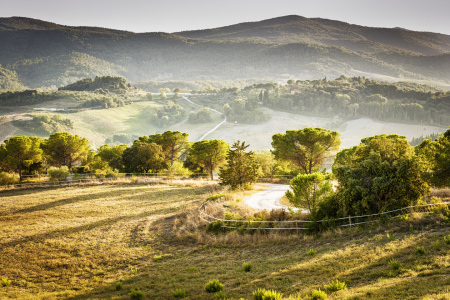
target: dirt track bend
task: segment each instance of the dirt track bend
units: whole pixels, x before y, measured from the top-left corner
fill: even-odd
[[[200,138],[199,137],[198,141],[201,141],[206,138],[205,137],[213,132],[228,120],[225,114],[224,119],[224,120],[218,124],[213,128],[206,133]],[[192,101],[185,96],[180,96],[188,102],[196,106],[209,108],[212,111],[218,114],[222,115],[222,113],[216,110],[215,109],[200,105]]]

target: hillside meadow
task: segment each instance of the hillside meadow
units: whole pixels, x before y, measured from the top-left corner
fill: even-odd
[[[130,299],[130,290],[141,289],[145,299],[173,299],[173,291],[178,289],[186,292],[186,299],[252,299],[252,293],[259,288],[273,289],[284,294],[284,299],[311,299],[311,293],[336,279],[347,284],[347,289],[327,294],[329,299],[450,299],[450,251],[449,224],[442,215],[414,216],[402,221],[392,221],[378,225],[335,230],[312,236],[299,233],[230,233],[215,235],[207,233],[205,224],[198,218],[197,209],[207,198],[218,193],[227,193],[225,199],[214,205],[224,210],[248,210],[241,201],[244,197],[264,187],[257,186],[251,191],[229,192],[214,182],[198,181],[134,181],[124,184],[92,184],[68,187],[7,190],[1,191],[0,212],[0,277],[11,279],[11,285],[0,288],[0,299]],[[204,283],[216,278],[225,285],[223,292],[216,295],[204,292]],[[449,191],[438,192],[433,194],[447,200]],[[394,269],[389,262],[393,259],[400,261],[400,268]],[[252,266],[250,272],[243,271],[243,264],[251,262]],[[122,289],[116,290],[116,282],[122,282]],[[417,247],[423,247],[424,254],[418,253]]]

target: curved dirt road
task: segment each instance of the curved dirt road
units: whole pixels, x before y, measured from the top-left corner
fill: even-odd
[[[228,120],[226,116],[224,116],[224,120],[218,124],[213,128],[202,136],[202,137],[197,140],[200,141],[201,141],[205,139],[207,135],[211,134],[213,132]],[[182,98],[188,102],[196,106],[210,109],[212,111],[220,115],[222,115],[222,113],[217,110],[201,105],[198,104],[192,101],[185,96],[181,96],[181,98]]]
[[[257,210],[267,210],[269,211],[273,209],[288,209],[288,207],[280,203],[280,199],[284,196],[285,192],[289,189],[289,185],[275,184],[271,184],[266,183],[262,184],[271,188],[254,194],[244,199],[244,202],[250,207]],[[301,213],[306,213],[310,211],[303,209],[302,208]],[[299,208],[290,208],[297,212]]]

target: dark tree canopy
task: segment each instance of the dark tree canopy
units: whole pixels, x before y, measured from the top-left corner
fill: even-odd
[[[151,172],[156,173],[163,169],[167,168],[163,151],[161,146],[155,143],[151,143],[143,142],[138,140],[133,143],[132,147],[126,149],[123,153],[122,159],[124,167],[127,172],[147,173]]]
[[[46,139],[42,144],[42,149],[44,150],[44,154],[48,157],[50,163],[57,166],[66,166],[70,169],[76,163],[80,162],[86,158],[90,150],[90,146],[88,140],[77,135],[72,135],[66,132],[53,133],[48,139]]]
[[[341,144],[339,132],[318,128],[313,128],[309,127],[303,129],[286,131],[286,135],[281,133],[273,135],[272,140],[273,152],[277,159],[281,159],[290,161],[293,163],[305,173],[308,174],[318,171],[324,161],[333,154],[333,152],[338,150]]]
[[[145,142],[155,143],[161,146],[166,160],[167,164],[173,165],[174,161],[179,158],[183,151],[184,151],[189,147],[188,134],[186,133],[182,133],[178,131],[167,131],[161,134],[150,135],[147,139],[147,137],[140,137],[139,140]]]
[[[332,170],[339,182],[338,196],[340,203],[341,216],[376,213],[404,207],[416,204],[418,200],[428,192],[429,188],[422,176],[423,167],[422,163],[415,153],[413,148],[409,144],[405,137],[396,135],[380,135],[362,139],[361,144],[350,149],[346,149],[338,153]]]
[[[237,188],[242,187],[247,184],[254,183],[258,177],[258,165],[255,160],[253,156],[254,155],[253,151],[245,152],[249,145],[245,145],[245,142],[240,143],[240,141],[236,141],[228,152],[226,165],[219,168],[219,176],[222,185],[229,185],[233,189]]]
[[[32,164],[37,163],[42,160],[42,150],[40,149],[41,139],[37,137],[16,136],[4,141],[6,145],[2,145],[0,151],[0,155],[3,157],[0,160],[2,167],[1,169],[17,172],[19,175],[21,181],[22,179],[22,171],[30,167]]]
[[[212,181],[213,179],[213,171],[214,171],[225,162],[229,148],[229,144],[222,140],[214,139],[212,140],[205,140],[193,143],[189,151],[188,159],[194,166],[198,165],[207,170],[210,174]]]

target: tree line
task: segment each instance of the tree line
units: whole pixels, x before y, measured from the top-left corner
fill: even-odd
[[[48,138],[18,136],[5,140],[5,144],[0,146],[0,169],[5,172],[17,173],[21,181],[24,174],[44,172],[50,167],[66,167],[75,172],[115,173],[119,172],[142,173],[175,172],[184,169],[194,173],[208,173],[212,180],[217,170],[221,184],[239,188],[255,182],[258,177],[273,174],[296,174],[295,178],[291,180],[291,190],[285,195],[295,206],[308,209],[312,220],[378,213],[417,204],[429,191],[430,187],[444,187],[450,185],[450,129],[436,140],[426,139],[413,148],[404,136],[394,135],[380,135],[364,138],[359,145],[339,151],[341,142],[339,132],[318,128],[306,128],[298,130],[289,130],[284,133],[275,134],[272,138],[273,151],[248,151],[249,145],[239,141],[230,146],[227,142],[215,139],[189,143],[187,132],[171,131],[140,137],[130,146],[125,144],[113,146],[105,145],[93,152],[86,138],[63,132],[53,134]],[[327,173],[324,164],[333,161],[331,173]],[[332,179],[337,182],[337,188],[332,188]]]

